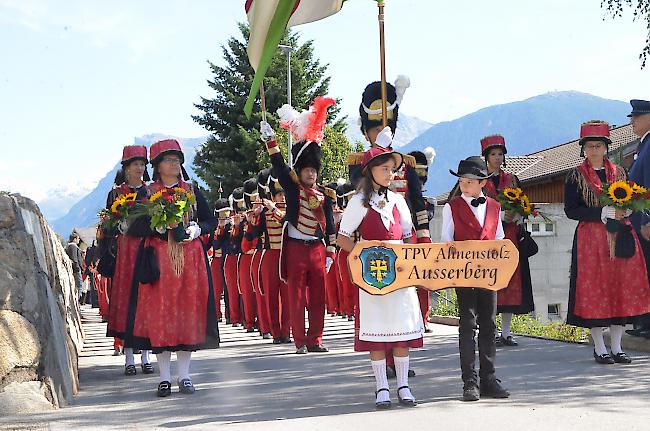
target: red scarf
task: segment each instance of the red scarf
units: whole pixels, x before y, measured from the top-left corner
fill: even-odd
[[[483,190],[486,195],[495,199],[500,191],[508,187],[512,187],[511,178],[511,174],[508,173],[500,169],[499,174],[499,181],[498,188],[495,188],[493,181],[489,179],[488,180]]]
[[[585,159],[583,163],[576,168],[583,176],[589,185],[598,197],[602,194],[602,183],[594,168],[592,166],[588,159]],[[616,165],[606,158],[603,161],[605,169],[607,183],[610,184],[618,180]]]

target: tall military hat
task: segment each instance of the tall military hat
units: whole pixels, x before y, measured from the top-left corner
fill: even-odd
[[[407,154],[413,156],[416,162],[415,170],[422,184],[425,184],[428,178],[428,171],[429,167],[432,163],[436,155],[435,150],[431,147],[427,147],[420,151],[413,151]]]
[[[362,100],[359,107],[360,123],[361,132],[365,135],[368,129],[382,125],[382,106],[381,81],[376,81],[367,85],[362,95]],[[410,86],[410,81],[408,77],[401,75],[396,79],[395,85],[386,82],[387,104],[387,123],[394,135],[396,131],[399,107],[406,89]]]
[[[242,212],[247,210],[247,209],[244,197],[244,187],[238,187],[233,190],[232,195],[232,200],[231,204],[235,212]]]
[[[284,192],[284,191],[278,180],[279,179],[274,178],[271,173],[268,179],[268,184],[269,190],[271,197],[275,197],[278,193]]]
[[[245,181],[243,185],[244,196],[245,204],[248,209],[252,209],[252,202],[257,201],[259,197],[258,190],[258,183],[256,178],[252,178]]]
[[[257,183],[258,191],[260,198],[266,198],[266,199],[270,198],[270,194],[268,184],[268,180],[271,173],[271,168],[260,170],[257,176]]]
[[[356,193],[354,186],[348,181],[344,181],[338,185],[336,189],[337,199],[337,203],[340,209],[344,209],[352,196]]]

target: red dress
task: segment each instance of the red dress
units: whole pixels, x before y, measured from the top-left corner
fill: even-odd
[[[604,182],[611,183],[619,179],[626,179],[624,171],[612,163],[605,159],[605,170],[595,171],[587,160],[568,175],[565,190],[565,211],[568,217],[579,221],[573,243],[567,323],[577,326],[590,328],[631,323],[634,316],[650,312],[650,287],[648,281],[644,256],[635,231],[631,229],[632,238],[635,248],[635,255],[629,258],[622,258],[611,256],[608,233],[604,224],[601,220],[601,207],[598,200]],[[624,223],[629,226],[629,220]]]
[[[396,205],[392,210],[393,215],[393,219],[388,230],[385,229],[380,216],[374,209],[369,208],[359,228],[359,233],[364,240],[398,240],[402,239],[402,231],[400,225],[400,214]],[[395,348],[418,348],[423,346],[423,339],[421,335],[419,338],[403,341],[384,342],[364,341],[359,339],[360,325],[360,314],[358,306],[355,311],[355,328],[354,351],[383,351]],[[357,288],[357,297],[359,293]]]
[[[526,314],[534,311],[534,307],[530,269],[528,261],[528,257],[520,253],[519,263],[507,287],[497,292],[497,313],[503,313]],[[518,187],[519,181],[515,176],[504,171],[500,171],[497,186],[490,178],[483,189],[484,193],[495,200],[499,192],[506,188],[514,187]],[[513,222],[507,223],[503,222],[505,239],[509,239],[518,249],[520,248],[519,237],[519,227],[517,223]]]

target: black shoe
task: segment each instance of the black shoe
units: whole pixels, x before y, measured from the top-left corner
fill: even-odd
[[[417,406],[417,401],[413,398],[409,398],[403,399],[400,395],[399,391],[403,389],[410,389],[409,386],[403,386],[398,388],[397,392],[399,403],[404,406],[408,407],[412,407]]]
[[[246,331],[248,333],[252,333],[256,331],[257,330],[253,327],[248,328]]]
[[[283,338],[283,343],[286,344],[292,344],[293,342],[290,337],[285,337],[287,338]]]
[[[638,328],[634,329],[631,329],[625,330],[626,333],[632,336],[643,337],[645,332],[649,331],[648,330],[643,328]]]
[[[308,353],[308,349],[307,347],[303,345],[296,350],[296,354],[306,354]]]
[[[503,337],[499,336],[496,336],[495,341],[495,347],[503,347]]]
[[[263,339],[271,339],[272,337],[271,333],[263,333],[262,336]]]
[[[501,399],[510,397],[510,393],[500,385],[500,379],[492,379],[484,383],[482,380],[480,387],[480,396],[483,396],[491,398],[497,398]]]
[[[500,346],[517,346],[518,344],[511,335],[509,336],[504,338],[503,336],[499,336],[496,343]]]
[[[476,382],[472,381],[467,381],[469,382],[465,382],[463,389],[463,401],[477,401],[480,399],[480,395],[479,388]]]
[[[391,402],[392,401],[389,400],[385,401],[376,401],[375,405],[377,409],[387,409],[391,407]],[[375,392],[375,397],[380,392],[385,391],[389,392],[389,388],[384,388],[380,389]]]
[[[423,332],[427,333],[431,333],[433,332],[429,325],[430,324],[425,324],[425,331]]]
[[[330,351],[329,350],[329,349],[321,344],[318,345],[310,346],[307,347],[307,351],[310,352],[322,353]]]
[[[171,382],[167,381],[163,381],[159,383],[157,391],[157,396],[160,397],[166,397],[170,395],[171,395]]]
[[[196,391],[190,379],[186,378],[179,381],[178,380],[179,391],[180,393],[187,394],[192,394]]]
[[[135,354],[133,355],[141,354],[142,352],[142,351],[138,349],[134,349],[133,353]]]
[[[153,367],[151,363],[143,363],[145,364],[141,364],[141,368],[144,374],[152,374],[155,372]]]
[[[594,349],[593,355],[596,362],[600,364],[607,364],[605,365],[613,364],[616,362],[615,361],[609,353],[607,353],[600,355],[596,354],[595,350]]]
[[[396,378],[396,372],[394,366],[388,365],[387,364],[386,369],[387,378]]]
[[[622,353],[613,354],[612,357],[615,363],[628,364],[632,363],[632,359],[624,352],[620,352]]]
[[[281,338],[276,338],[274,339],[273,340],[273,344],[281,344],[283,343],[283,339]]]
[[[347,320],[350,321],[354,321],[355,319],[353,315],[349,315]]]
[[[244,326],[239,322],[234,322],[233,324],[232,322],[232,327],[239,327]]]
[[[416,375],[416,374],[414,370],[410,369],[408,371],[408,376],[409,378],[417,376]]]
[[[132,376],[137,374],[137,370],[135,366],[136,365],[127,365],[126,367],[125,365],[125,370],[124,374],[128,376]]]

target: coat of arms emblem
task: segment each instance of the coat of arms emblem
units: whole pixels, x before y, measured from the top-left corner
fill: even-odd
[[[380,290],[394,282],[396,278],[396,273],[395,264],[397,256],[393,250],[389,248],[378,246],[374,246],[363,249],[360,254],[360,258],[362,265],[363,280],[368,284]]]

